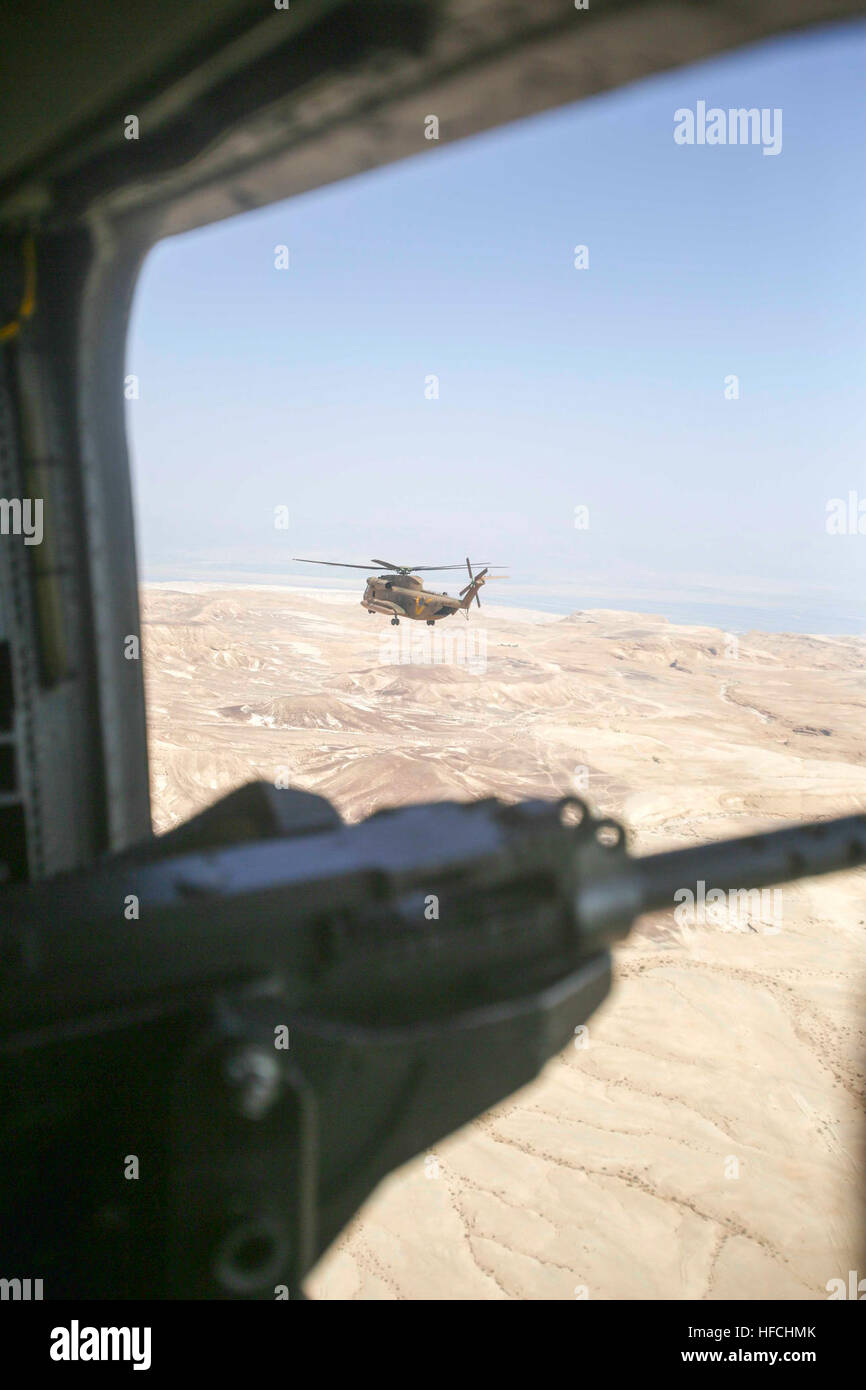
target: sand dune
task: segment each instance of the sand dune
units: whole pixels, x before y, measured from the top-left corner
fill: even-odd
[[[678,926],[669,914],[645,919],[618,956],[616,991],[579,1043],[554,1060],[536,1083],[388,1180],[309,1281],[316,1298],[568,1299],[575,1298],[823,1298],[827,1281],[860,1267],[863,1080],[866,876],[861,872],[786,887],[781,922],[756,917],[734,928]],[[283,777],[329,796],[348,820],[386,805],[436,798],[557,796],[578,788],[600,812],[623,818],[639,852],[667,848],[794,819],[863,809],[866,804],[866,638],[751,634],[741,637],[631,613],[595,611],[559,618],[491,608],[449,621],[451,649],[424,648],[342,595],[283,590],[160,586],[142,594],[156,828],[167,829],[246,779]]]

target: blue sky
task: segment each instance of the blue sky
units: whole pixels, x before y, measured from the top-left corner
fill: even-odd
[[[495,598],[565,612],[588,607],[625,607],[730,627],[862,632],[866,535],[827,535],[825,510],[831,497],[866,499],[864,383],[866,379],[866,124],[862,96],[866,27],[858,24],[775,41],[449,146],[444,110],[439,143],[420,141],[418,157],[158,245],[146,260],[134,302],[126,370],[140,378],[140,399],[128,402],[141,564],[143,578],[298,582],[293,554],[363,562],[375,554],[410,564],[459,562],[466,553],[510,568]],[[673,141],[674,111],[703,101],[718,107],[782,108],[782,151],[773,158],[756,146],[679,146]],[[354,582],[310,567],[305,582]],[[274,507],[289,507],[289,531],[274,530]],[[589,247],[589,269],[573,268],[576,244]],[[727,375],[739,376],[740,399],[724,399]],[[276,270],[274,247],[289,247],[290,269]],[[439,399],[424,398],[428,373],[439,377]],[[588,507],[589,529],[574,528],[575,506]]]

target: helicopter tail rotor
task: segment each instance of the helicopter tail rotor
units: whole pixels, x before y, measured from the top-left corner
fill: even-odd
[[[470,583],[460,591],[460,598],[472,591],[478,607],[481,607],[478,591],[483,584],[488,571],[488,566],[473,576],[470,560],[466,556],[466,564],[470,579]],[[468,608],[467,606],[466,614],[468,619]]]

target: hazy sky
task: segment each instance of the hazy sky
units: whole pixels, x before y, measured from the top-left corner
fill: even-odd
[[[866,372],[866,115],[863,102],[866,26],[855,25],[763,45],[449,146],[444,109],[439,143],[420,141],[418,157],[158,245],[145,264],[135,299],[126,370],[139,376],[141,398],[128,404],[139,526],[139,563],[145,579],[235,578],[298,582],[293,554],[363,562],[373,555],[411,564],[459,562],[465,554],[510,567],[495,598],[547,608],[626,607],[729,626],[863,632],[866,535],[827,533],[827,503],[854,492],[865,508],[864,411]],[[782,110],[782,152],[765,156],[760,146],[676,145],[673,113],[698,104]],[[306,583],[327,583],[341,572],[308,568]],[[274,529],[274,507],[289,508],[289,531]],[[290,269],[275,269],[276,246],[289,247]],[[589,247],[589,268],[574,269],[577,244]],[[725,399],[725,379],[738,376],[740,399]],[[428,375],[439,378],[439,399],[424,398]],[[588,507],[589,529],[574,528],[577,506]]]

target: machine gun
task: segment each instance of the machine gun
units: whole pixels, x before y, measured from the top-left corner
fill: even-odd
[[[81,874],[0,890],[0,1115],[0,1251],[4,1268],[40,1277],[46,1298],[302,1298],[303,1278],[384,1175],[535,1077],[604,999],[611,984],[611,950],[641,913],[673,906],[674,894],[700,880],[722,890],[762,887],[866,863],[866,816],[855,816],[645,857],[632,857],[618,822],[595,818],[581,800],[442,803],[385,811],[349,827],[323,797],[253,783],[176,830]]]

